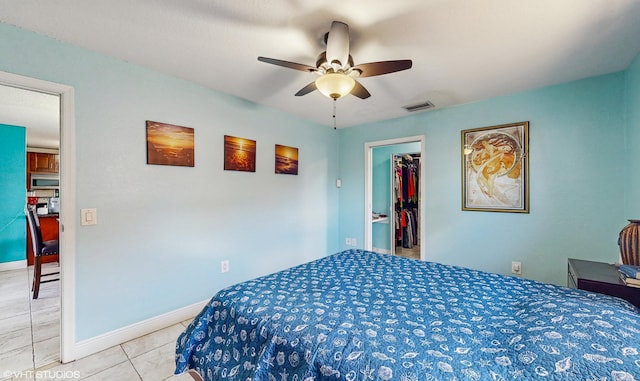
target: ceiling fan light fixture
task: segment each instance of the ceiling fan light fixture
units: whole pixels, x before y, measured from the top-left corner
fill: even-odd
[[[377,76],[410,69],[413,65],[410,59],[362,63],[356,66],[349,51],[349,29],[347,24],[337,21],[333,21],[329,32],[325,34],[326,51],[320,53],[316,60],[316,67],[308,65],[260,56],[258,61],[296,70],[314,73],[320,76],[317,80],[308,84],[296,93],[295,96],[302,96],[316,90],[335,101],[347,94],[351,94],[360,99],[368,99],[371,95],[361,83],[357,82],[356,78]]]
[[[335,100],[351,92],[355,85],[355,80],[346,74],[340,73],[326,73],[318,78],[315,82],[317,89],[324,95]]]

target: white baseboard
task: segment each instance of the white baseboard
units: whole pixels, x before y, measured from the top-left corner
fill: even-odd
[[[74,352],[76,360],[145,335],[181,322],[188,319],[192,318],[200,312],[210,300],[205,300],[146,320],[99,335],[76,343]]]
[[[14,261],[10,262],[0,263],[0,272],[13,270],[25,268],[27,267],[27,261],[26,259],[24,260]]]
[[[390,255],[391,254],[391,250],[387,249],[385,249],[373,247],[372,250],[374,252],[382,254],[386,254]]]

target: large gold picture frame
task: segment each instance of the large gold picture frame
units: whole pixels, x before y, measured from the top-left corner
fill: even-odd
[[[529,121],[465,130],[461,131],[462,149],[462,210],[522,213],[529,213],[529,174],[528,161]]]

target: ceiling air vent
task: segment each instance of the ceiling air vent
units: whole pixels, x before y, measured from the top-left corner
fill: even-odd
[[[425,101],[427,102],[424,102],[412,105],[404,106],[402,107],[405,109],[409,112],[413,112],[421,110],[433,108],[435,107],[433,103],[429,101]]]

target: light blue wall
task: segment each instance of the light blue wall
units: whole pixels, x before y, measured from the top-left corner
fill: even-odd
[[[337,174],[337,133],[331,127],[316,124],[190,83],[0,23],[0,70],[68,85],[75,87],[76,133],[76,208],[98,208],[97,226],[81,226],[76,216],[76,340],[81,341],[209,298],[222,287],[337,252],[337,223],[338,191],[334,184]],[[175,124],[195,128],[195,168],[146,165],[145,120]],[[257,140],[257,167],[255,173],[223,171],[223,138],[224,134]],[[276,144],[299,147],[299,176],[274,174]],[[230,273],[220,274],[220,261],[230,259]]]
[[[24,212],[26,197],[26,156],[25,127],[0,124],[0,195],[1,199],[0,206],[0,263],[26,260],[26,221]]]
[[[340,130],[341,176],[343,180],[340,202],[340,243],[347,237],[356,237],[361,243],[364,235],[363,217],[364,209],[363,148],[365,142],[425,134],[426,140],[426,155],[423,159],[426,172],[426,186],[422,195],[426,200],[425,219],[426,236],[423,242],[428,260],[509,274],[511,261],[522,261],[523,277],[566,285],[566,259],[572,257],[613,262],[618,258],[617,234],[627,221],[623,207],[624,185],[624,159],[623,103],[624,73],[617,73],[459,106],[426,112],[402,118]],[[461,130],[522,121],[530,121],[530,214],[461,211],[461,165],[460,138]]]
[[[636,218],[640,208],[631,191],[640,181],[625,175],[624,161],[631,158],[626,170],[634,174],[640,166],[640,154],[624,154],[625,139],[637,141],[640,134],[638,111],[640,65],[637,58],[628,73],[619,73],[338,131],[146,69],[0,23],[0,70],[73,86],[75,90],[76,122],[76,208],[98,208],[98,226],[78,227],[76,234],[76,340],[83,340],[209,298],[218,288],[326,255],[343,248],[345,237],[355,237],[361,245],[364,237],[364,142],[425,134],[426,138],[426,240],[427,259],[508,274],[512,260],[523,261],[523,277],[564,284],[567,256],[613,262],[618,258],[617,235],[628,218]],[[460,211],[460,130],[526,120],[530,121],[531,214],[464,212]],[[146,166],[144,120],[153,120],[195,128],[196,168]],[[257,140],[257,173],[223,172],[222,149],[224,133]],[[276,143],[300,148],[300,176],[274,175],[274,147]],[[231,272],[220,275],[219,266],[222,259],[230,259]],[[342,178],[342,189],[334,188],[337,177]],[[625,183],[629,192],[624,208]]]
[[[626,148],[627,156],[624,162],[627,164],[626,175],[625,210],[624,219],[640,219],[640,175],[640,150],[639,146],[640,140],[640,53],[631,64],[626,71],[625,92],[625,112],[626,134]]]
[[[394,214],[390,214],[391,200],[391,157],[393,154],[416,153],[420,153],[420,143],[407,143],[403,144],[396,144],[387,146],[375,147],[372,150],[372,211],[388,214],[391,218]],[[376,223],[372,227],[372,247],[387,250],[391,250],[391,239],[390,224]]]

